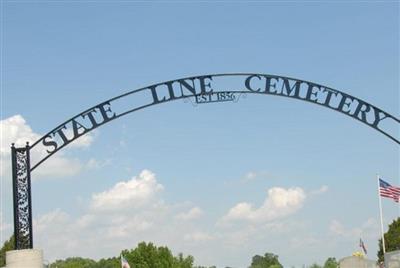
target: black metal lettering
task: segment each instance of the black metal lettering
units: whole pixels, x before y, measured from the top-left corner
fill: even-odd
[[[103,104],[98,106],[97,108],[99,109],[102,115],[104,122],[103,120],[102,124],[107,122],[111,120],[116,117],[116,113],[111,110],[111,106],[109,102],[107,102]],[[109,117],[108,113],[112,113]]]
[[[252,88],[251,87],[250,82],[251,84],[251,79],[254,78],[259,78],[257,79],[261,80],[261,77],[258,75],[252,75],[248,77],[247,77],[245,81],[245,85],[246,89],[250,90],[248,91],[256,92],[260,92],[261,88],[256,89],[256,90]]]
[[[265,88],[265,92],[268,93],[274,94],[278,94],[278,92],[277,91],[273,91],[272,89],[276,89],[276,83],[279,82],[279,77],[268,76],[264,75],[265,80],[266,78]],[[271,84],[273,78],[274,79],[276,80],[275,83]]]
[[[386,118],[391,117],[391,116],[377,108],[375,108],[373,109],[374,113],[374,118],[375,116],[374,122],[370,125],[373,127],[379,129],[379,123]]]
[[[64,125],[62,126],[57,129],[52,133],[54,138],[55,137],[56,133],[60,136],[64,144],[67,144],[69,141],[66,136],[64,132],[63,133],[63,129],[67,129],[68,128]]]
[[[212,93],[213,93],[213,90],[211,86],[212,76],[203,76],[198,78],[200,81],[201,94]],[[205,79],[209,79],[208,83],[206,83]],[[211,91],[207,91],[207,88],[211,89],[209,90]]]
[[[321,89],[321,87],[312,83],[308,83],[308,88],[307,93],[305,99],[310,101],[317,102],[318,100],[318,93]],[[317,89],[317,91],[314,91],[314,89]]]
[[[57,150],[58,145],[57,144],[54,140],[49,140],[47,139],[52,139],[50,135],[48,135],[43,138],[42,143],[45,147],[53,146],[53,149],[47,150],[45,151],[50,154],[56,150]]]
[[[325,88],[321,91],[324,92],[328,93],[327,94],[327,95],[323,104],[326,106],[331,107],[330,104],[330,103],[332,96],[333,95],[337,96],[338,93],[333,91],[330,89]]]
[[[148,87],[151,91],[153,99],[153,103],[155,104],[166,101],[166,99],[164,96],[163,99],[159,100],[158,97],[156,89],[157,86],[151,86],[149,87]]]
[[[192,96],[197,94],[196,91],[194,81],[194,79],[190,79],[192,83],[192,85],[189,84],[189,83],[182,79],[183,80],[178,80],[178,83],[179,81],[182,96]],[[184,88],[190,92],[192,94],[186,95],[185,94],[183,88]]]
[[[87,112],[82,114],[82,118],[85,118],[87,115],[92,124],[92,129],[97,127],[99,124],[97,123],[93,114],[98,112],[94,109],[88,111]]]
[[[301,82],[295,80],[295,81],[294,85],[290,86],[290,80],[286,78],[283,78],[282,90],[281,94],[287,96],[298,98],[299,98],[300,88]]]
[[[354,116],[362,121],[366,123],[368,123],[367,120],[367,113],[370,112],[371,108],[370,106],[363,102],[359,100],[357,101],[359,102],[357,108],[355,109]]]
[[[342,112],[350,114],[351,110],[350,107],[354,99],[346,95],[343,95],[342,93],[342,99],[341,99],[339,104],[337,108],[337,110],[341,111]]]
[[[72,124],[74,136],[73,140],[74,139],[78,137],[88,131],[88,129],[78,122],[76,120],[72,119]],[[83,132],[81,133],[79,133],[80,128],[81,129],[83,129]]]
[[[165,85],[167,86],[170,98],[171,99],[175,99],[176,97],[174,91],[173,85],[174,81],[170,82],[166,82]]]

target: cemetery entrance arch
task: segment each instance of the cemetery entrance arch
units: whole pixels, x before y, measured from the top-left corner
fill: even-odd
[[[187,77],[155,84],[128,92],[105,101],[90,108],[80,113],[57,126],[31,145],[27,143],[25,147],[16,147],[12,144],[12,165],[13,187],[15,249],[28,249],[33,247],[31,193],[31,173],[41,164],[54,154],[75,140],[96,128],[123,116],[148,107],[181,99],[189,100],[195,105],[219,102],[237,101],[246,94],[253,94],[291,98],[322,106],[343,114],[362,123],[379,132],[399,145],[400,139],[396,134],[400,124],[400,119],[367,102],[343,92],[332,88],[308,81],[276,75],[249,73],[226,73]],[[38,155],[31,158],[31,153],[42,152]]]

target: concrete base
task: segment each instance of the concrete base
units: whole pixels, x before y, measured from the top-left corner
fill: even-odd
[[[396,250],[398,251],[393,251],[385,254],[385,267],[388,268],[400,268],[400,250]]]
[[[339,261],[339,267],[342,268],[377,268],[376,262],[372,260],[365,259],[361,257],[354,256],[350,256],[342,259]]]
[[[6,254],[6,268],[43,268],[43,252],[42,250],[34,249],[26,249],[24,250],[19,250],[7,251]]]

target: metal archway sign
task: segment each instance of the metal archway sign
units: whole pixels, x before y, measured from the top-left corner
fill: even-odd
[[[119,95],[94,106],[80,113],[54,128],[33,144],[18,148],[12,145],[13,196],[14,202],[14,225],[15,249],[26,249],[33,248],[31,194],[31,172],[54,154],[75,140],[98,127],[127,114],[155,105],[181,99],[188,99],[196,105],[218,102],[237,101],[244,94],[254,94],[280,96],[304,101],[325,107],[349,116],[378,131],[396,143],[400,145],[400,138],[394,135],[400,124],[400,119],[369,103],[341,91],[315,83],[304,80],[275,75],[250,73],[226,73],[187,77],[155,84]],[[31,163],[31,153],[37,155],[32,157],[35,162]]]

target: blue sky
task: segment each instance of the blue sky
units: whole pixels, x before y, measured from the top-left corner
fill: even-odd
[[[32,173],[33,182],[35,246],[44,249],[45,258],[50,260],[75,255],[96,258],[117,255],[121,249],[131,247],[144,240],[168,245],[177,253],[193,254],[199,265],[246,267],[254,254],[277,253],[285,267],[321,262],[329,256],[344,257],[355,251],[361,235],[369,250],[369,258],[375,258],[379,234],[379,216],[375,173],[379,173],[394,184],[400,184],[398,145],[372,129],[342,114],[312,104],[270,96],[249,96],[237,103],[212,104],[195,107],[181,101],[156,106],[127,116],[105,125],[59,153]],[[278,74],[312,81],[338,89],[376,105],[399,118],[399,3],[395,1],[307,2],[111,2],[51,2],[3,1],[2,6],[2,91],[1,108],[2,136],[1,153],[2,217],[1,240],[6,240],[12,231],[12,204],[8,146],[13,141],[34,140],[68,118],[104,100],[133,89],[176,78],[212,73],[243,72]],[[385,224],[399,216],[399,207],[393,202],[383,200]],[[282,198],[291,201],[284,207],[277,206]]]

